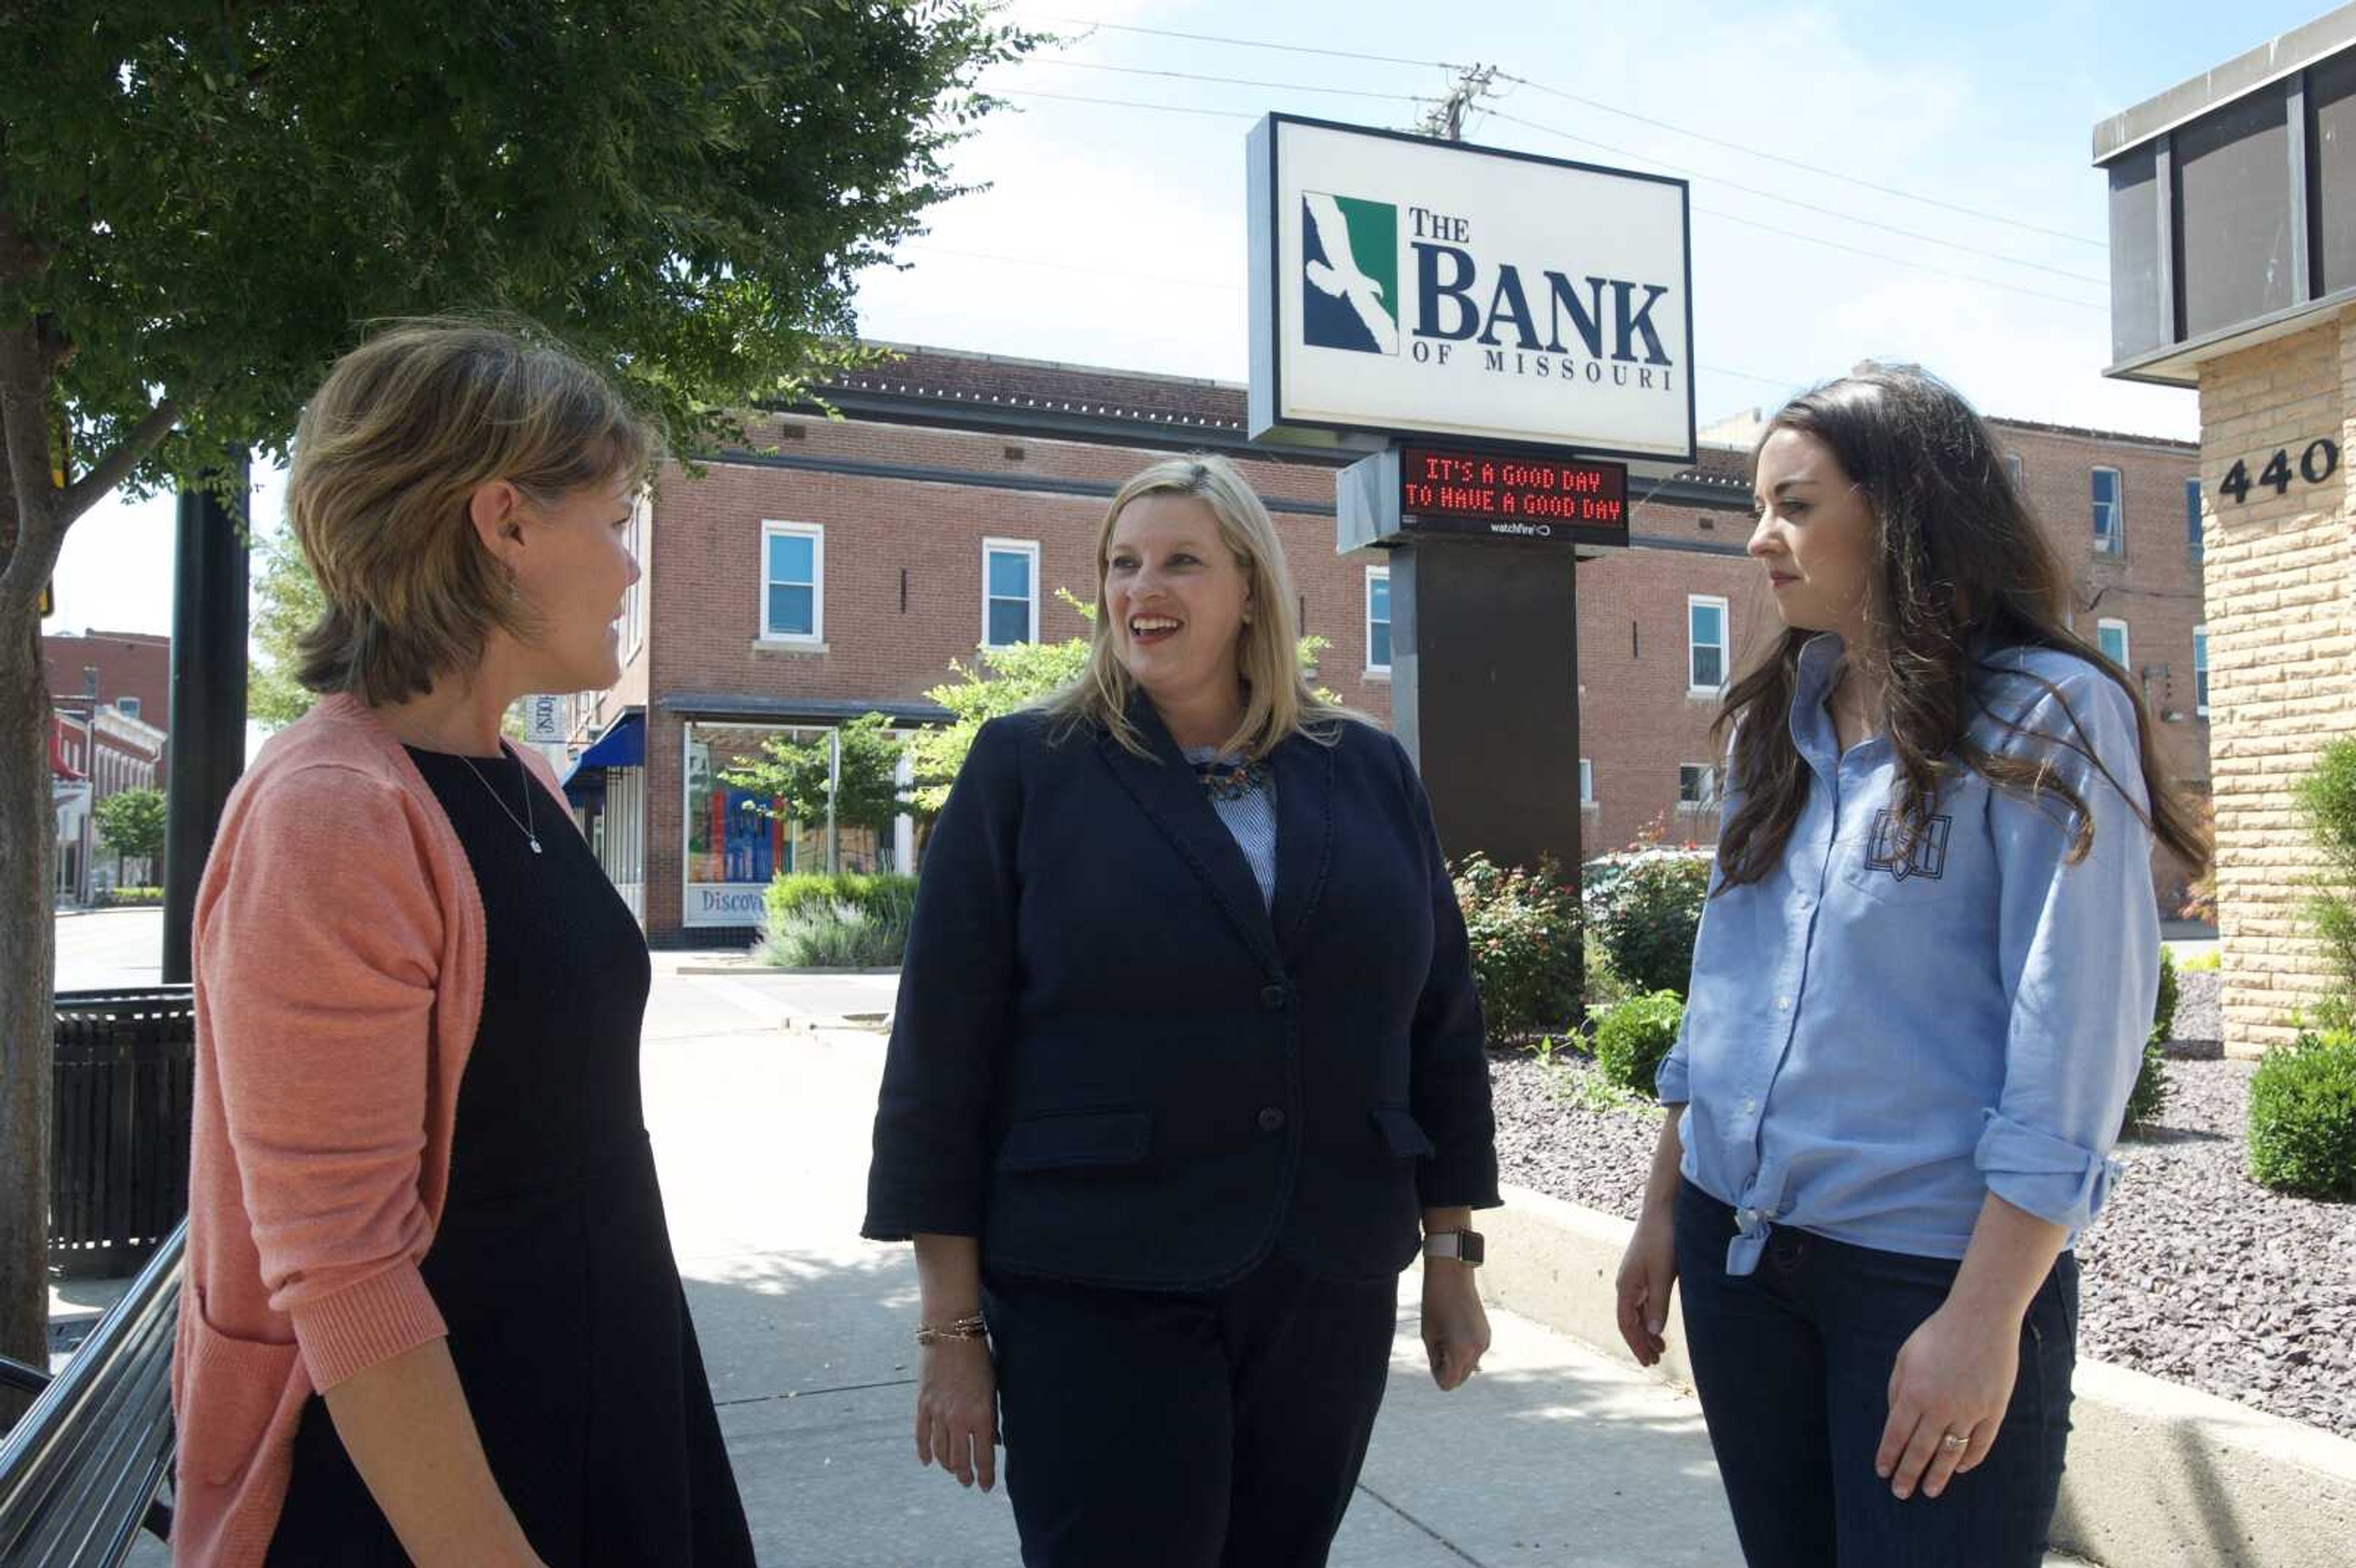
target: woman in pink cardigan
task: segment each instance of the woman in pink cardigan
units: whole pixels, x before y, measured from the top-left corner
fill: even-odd
[[[338,362],[303,415],[287,498],[292,525],[327,604],[304,643],[300,678],[324,699],[267,745],[230,800],[195,911],[198,1047],[189,1230],[174,1389],[179,1433],[174,1561],[179,1564],[751,1564],[753,1550],[670,1251],[640,1109],[637,1053],[650,968],[639,930],[573,827],[543,762],[503,744],[500,717],[524,693],[602,688],[619,676],[616,619],[638,572],[624,537],[655,439],[605,378],[556,347],[483,326],[421,322],[384,333]]]

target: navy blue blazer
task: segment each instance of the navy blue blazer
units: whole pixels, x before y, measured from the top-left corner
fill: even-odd
[[[1330,1280],[1378,1279],[1402,1270],[1419,1248],[1420,1207],[1499,1203],[1488,1072],[1464,927],[1419,781],[1399,743],[1378,728],[1345,720],[1333,744],[1293,736],[1270,753],[1279,825],[1272,913],[1241,851],[1149,702],[1132,708],[1151,761],[1092,728],[1055,740],[1044,715],[1023,713],[983,725],[927,846],[877,1113],[864,1236],[892,1241],[926,1232],[980,1236],[986,1267],[1131,1288],[1202,1288],[1240,1277],[1276,1248]]]

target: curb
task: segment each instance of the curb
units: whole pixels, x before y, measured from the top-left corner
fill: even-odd
[[[2121,1568],[2344,1568],[2356,1533],[2356,1442],[2127,1369],[2083,1360],[2076,1368],[2069,1460],[2052,1533],[2053,1547]],[[1582,1340],[1624,1364],[1635,1365],[1617,1334],[1613,1282],[1633,1224],[1615,1216],[1507,1184],[1503,1209],[1481,1216],[1492,1245],[1480,1276],[1489,1302]],[[1683,1389],[1692,1387],[1690,1368],[1675,1333],[1657,1375]]]

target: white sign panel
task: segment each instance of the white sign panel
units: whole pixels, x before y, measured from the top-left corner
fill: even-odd
[[[1358,430],[1569,447],[1592,455],[1693,460],[1694,435],[1687,188],[1684,181],[1273,114],[1251,133],[1252,317],[1251,433],[1290,430]]]
[[[691,883],[686,885],[682,923],[687,926],[756,927],[765,923],[767,882],[733,883]]]
[[[563,720],[565,700],[562,696],[536,695],[526,699],[527,741],[535,743],[560,743],[567,739]]]

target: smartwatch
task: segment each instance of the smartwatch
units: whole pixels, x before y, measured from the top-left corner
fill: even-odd
[[[1423,1255],[1428,1258],[1456,1260],[1473,1267],[1479,1266],[1484,1260],[1484,1243],[1481,1233],[1469,1229],[1430,1233],[1424,1240]]]

